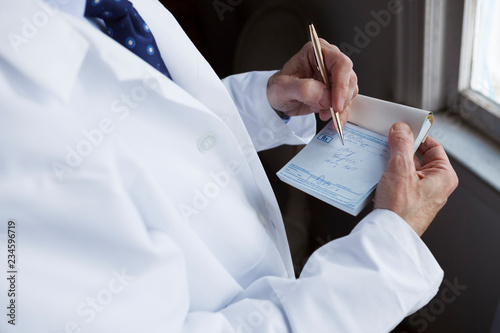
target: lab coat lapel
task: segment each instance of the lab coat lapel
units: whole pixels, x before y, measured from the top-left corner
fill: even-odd
[[[101,59],[112,71],[119,81],[144,81],[154,79],[156,83],[153,88],[161,96],[172,101],[207,113],[211,113],[208,108],[181,87],[165,77],[144,61],[94,27],[85,19],[72,16],[42,2],[27,0],[20,0],[1,10],[9,10],[8,20],[0,25],[0,55],[14,67],[30,79],[65,102],[69,100],[74,84],[88,52],[92,50],[98,53]],[[38,26],[30,18],[43,16],[47,18],[46,22]],[[62,45],[59,49],[49,48],[44,45]],[[51,69],[52,75],[46,75],[47,68]],[[12,31],[12,26],[17,28]]]
[[[89,42],[73,29],[69,28],[61,12],[41,2],[26,0],[16,0],[2,5],[1,11],[8,11],[2,16],[6,19],[0,25],[0,56],[8,62],[25,76],[55,95],[64,101],[69,99],[73,85],[77,77],[89,47]],[[53,45],[55,40],[61,47],[57,49],[47,47],[44,45]],[[51,75],[46,75],[47,68],[51,68]]]
[[[154,79],[155,84],[149,84],[149,86],[164,98],[202,112],[211,113],[206,107],[175,82],[166,77],[137,56],[113,40],[108,36],[90,25],[86,20],[80,20],[72,17],[68,17],[72,24],[90,43],[95,52],[99,53],[100,58],[114,73],[119,81],[136,81],[145,83]]]

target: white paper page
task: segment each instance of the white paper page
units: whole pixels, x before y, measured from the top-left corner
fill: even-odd
[[[384,135],[388,136],[391,126],[396,122],[405,122],[411,127],[414,137],[414,142],[420,133],[419,142],[416,142],[417,147],[426,136],[432,124],[432,113],[428,111],[390,102],[381,100],[366,96],[359,95],[352,101],[351,111],[349,117],[349,121],[360,126]],[[431,123],[426,128],[422,128],[423,125],[428,123],[428,118]]]
[[[345,147],[343,146],[330,121],[327,126],[319,132],[311,142],[283,168],[278,172],[278,176],[284,181],[345,211],[356,214],[359,207],[371,193],[374,189],[385,169],[389,159],[389,149],[387,137],[377,133],[352,124],[347,124],[344,130]]]

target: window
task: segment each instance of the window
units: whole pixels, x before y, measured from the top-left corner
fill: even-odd
[[[395,101],[436,112],[443,110],[449,110],[445,117],[454,117],[458,115],[461,120],[453,120],[467,126],[472,125],[483,135],[500,143],[500,41],[500,0],[425,0],[406,2],[406,9],[397,17],[398,61],[395,96]]]
[[[498,1],[490,0],[478,0],[476,6],[475,25],[470,84],[470,88],[498,104],[500,101],[500,44],[499,40],[500,32],[500,6]]]
[[[464,16],[462,34],[462,45],[461,50],[458,104],[458,111],[462,117],[467,118],[467,122],[475,126],[483,133],[500,143],[500,45],[498,38],[500,31],[500,5],[498,1],[492,0],[466,0],[464,7]]]

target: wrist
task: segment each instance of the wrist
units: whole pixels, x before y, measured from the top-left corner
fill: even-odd
[[[276,109],[273,104],[271,96],[272,92],[271,90],[272,90],[271,86],[273,85],[275,77],[279,74],[279,71],[278,71],[272,75],[268,80],[266,91],[267,98],[270,105],[277,115],[286,123],[290,120],[290,116],[288,115],[284,112]]]

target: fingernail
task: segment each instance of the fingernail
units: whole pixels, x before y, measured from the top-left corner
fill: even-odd
[[[398,122],[392,126],[392,131],[395,132],[404,132],[408,134],[412,133],[411,132],[411,130],[409,126],[405,123]]]

